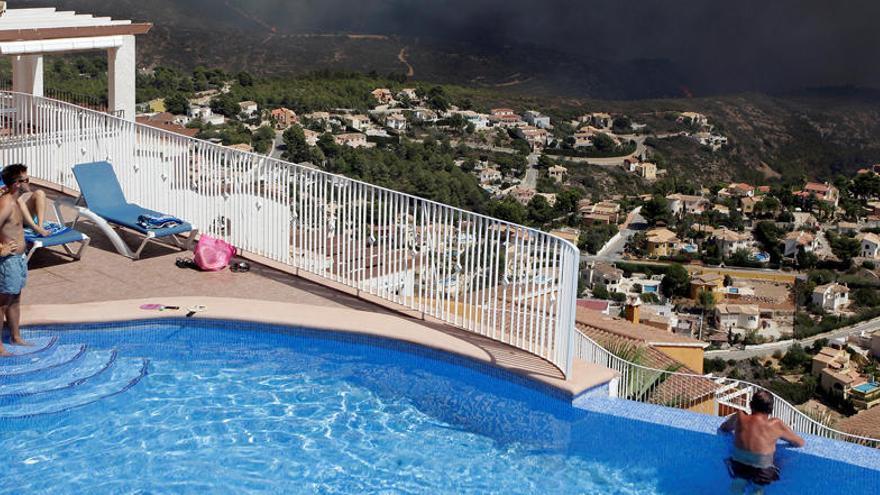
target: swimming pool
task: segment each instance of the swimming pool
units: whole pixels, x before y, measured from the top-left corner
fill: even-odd
[[[852,388],[856,390],[863,393],[869,393],[879,388],[880,388],[880,384],[873,382],[865,383]]]
[[[729,481],[722,460],[726,455],[730,438],[713,435],[705,423],[718,419],[675,410],[676,426],[656,423],[669,409],[598,397],[581,397],[578,409],[560,393],[483,364],[404,343],[342,333],[203,320],[165,321],[29,329],[24,334],[38,343],[32,354],[0,364],[0,465],[4,466],[0,493],[504,493],[689,494],[724,491]],[[874,493],[880,478],[880,456],[862,447],[824,442],[826,448],[843,450],[827,457],[818,449],[804,453],[782,450],[779,457],[784,479],[766,493]]]

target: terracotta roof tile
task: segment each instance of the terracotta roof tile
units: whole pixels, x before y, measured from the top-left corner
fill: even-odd
[[[839,430],[856,435],[865,436],[873,438],[880,438],[880,407],[875,407],[863,411],[853,416],[841,420],[834,426]]]
[[[576,321],[579,327],[590,327],[617,335],[624,338],[649,344],[666,344],[693,347],[704,347],[708,344],[692,338],[661,330],[647,325],[635,324],[623,319],[609,316],[582,308],[577,308]]]
[[[577,325],[580,331],[607,349],[621,349],[627,346],[635,345],[645,349],[640,365],[653,369],[673,372],[677,374],[670,374],[645,370],[631,378],[637,385],[635,393],[640,397],[627,397],[661,405],[696,405],[712,397],[719,386],[711,378],[699,376],[692,370],[663,353],[649,346],[640,345],[638,341],[621,336],[617,334],[593,327],[582,325]]]

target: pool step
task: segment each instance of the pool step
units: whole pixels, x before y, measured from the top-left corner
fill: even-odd
[[[57,368],[72,364],[85,355],[87,346],[82,344],[76,345],[60,345],[54,348],[54,352],[33,357],[27,360],[19,361],[18,363],[0,364],[0,383],[10,383],[14,381],[30,379],[31,376],[44,375]]]
[[[8,358],[0,358],[0,420],[28,419],[60,413],[91,404],[124,393],[139,382],[147,373],[149,361],[143,358],[123,357],[114,349],[91,350],[84,344],[59,344],[57,338],[47,338],[36,341],[32,347],[6,346],[15,356]]]
[[[0,420],[7,419],[24,419],[65,412],[75,408],[82,407],[125,392],[138,383],[147,374],[148,360],[141,358],[117,358],[115,363],[111,368],[94,380],[87,380],[78,385],[52,392],[12,398],[8,403],[0,405]]]
[[[28,361],[41,354],[54,349],[59,340],[57,336],[51,336],[30,340],[31,346],[21,346],[4,343],[4,347],[6,351],[13,355],[0,359],[0,366],[19,363],[23,361]]]
[[[98,351],[87,352],[84,356],[63,372],[31,377],[31,379],[8,383],[4,383],[0,388],[0,404],[6,403],[15,398],[52,392],[62,389],[80,385],[89,380],[95,379],[114,365],[118,354],[115,350],[102,350]]]

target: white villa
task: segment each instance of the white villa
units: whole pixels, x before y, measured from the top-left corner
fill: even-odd
[[[558,165],[553,165],[548,170],[548,176],[553,179],[558,183],[563,182],[568,172],[568,168]]]
[[[490,183],[502,180],[503,177],[500,171],[494,168],[484,168],[480,173],[479,179],[481,183]]]
[[[849,288],[843,285],[834,283],[817,286],[812,293],[812,302],[815,306],[820,307],[824,310],[836,313],[849,303]]]
[[[257,103],[253,101],[243,101],[238,104],[241,110],[241,113],[245,115],[247,118],[251,118],[255,117],[259,115],[259,108]]]
[[[880,236],[872,233],[865,233],[867,234],[862,234],[857,237],[861,244],[860,255],[862,257],[874,259],[880,258]]]
[[[544,115],[537,111],[530,110],[523,113],[523,117],[526,122],[532,126],[544,129],[547,129],[551,127],[550,117]]]
[[[721,304],[716,306],[715,315],[715,319],[716,327],[720,330],[732,330],[736,329],[743,330],[758,330],[760,322],[760,311],[757,305]]]
[[[354,115],[346,115],[343,119],[344,123],[349,127],[358,131],[364,131],[370,124],[370,119],[368,116],[361,114],[356,114]]]
[[[403,115],[398,113],[388,115],[385,119],[385,124],[388,128],[400,131],[405,130],[407,126],[407,120]]]
[[[802,250],[807,253],[812,252],[818,247],[818,242],[816,238],[812,233],[803,231],[794,231],[788,233],[783,240],[783,256],[788,257],[792,257],[797,256],[798,252]]]
[[[726,228],[716,229],[712,236],[716,240],[720,254],[724,257],[728,257],[737,251],[743,249],[749,250],[752,245],[751,238],[749,235],[733,231]]]

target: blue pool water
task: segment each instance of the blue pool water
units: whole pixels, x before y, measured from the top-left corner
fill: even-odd
[[[276,328],[246,324],[187,320],[29,330],[24,334],[39,344],[30,353],[0,363],[0,494],[64,493],[399,493],[682,494],[726,492],[729,481],[722,460],[728,453],[730,438],[697,428],[673,427],[622,417],[669,410],[599,397],[578,400],[585,409],[572,407],[569,399],[493,368],[410,345],[337,333]],[[861,447],[834,458],[784,449],[778,455],[784,478],[766,493],[876,493],[880,477],[880,457]],[[704,422],[708,417],[681,413],[678,420]]]
[[[868,393],[878,388],[880,388],[880,384],[873,382],[869,383],[865,383],[853,388],[863,393]]]

